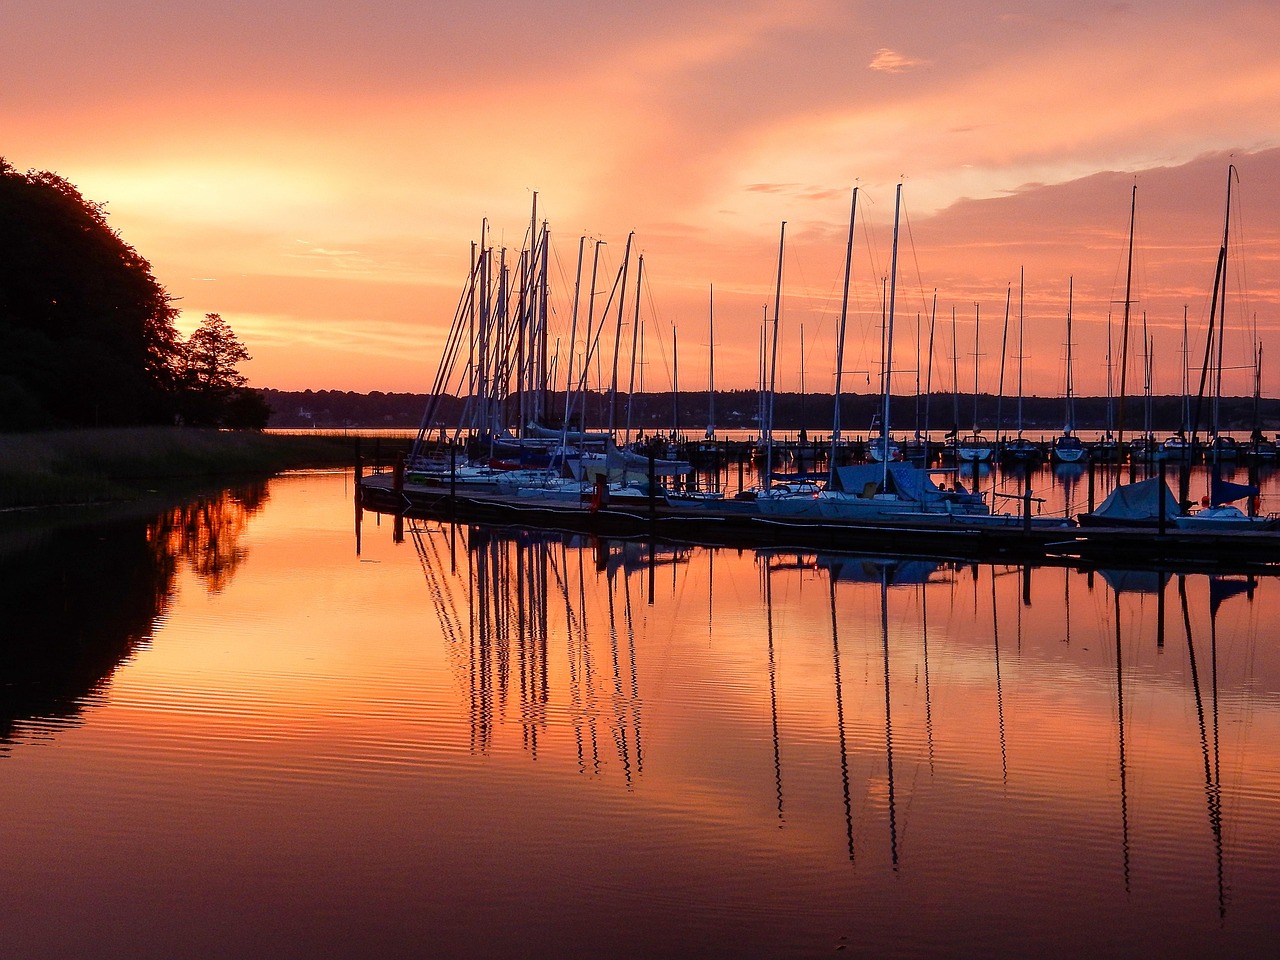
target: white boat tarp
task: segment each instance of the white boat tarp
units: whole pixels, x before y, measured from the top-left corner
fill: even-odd
[[[1118,522],[1144,520],[1158,520],[1160,513],[1160,497],[1162,492],[1164,500],[1164,516],[1170,521],[1182,512],[1176,498],[1166,482],[1157,477],[1128,484],[1121,484],[1112,490],[1093,514],[1097,519]]]

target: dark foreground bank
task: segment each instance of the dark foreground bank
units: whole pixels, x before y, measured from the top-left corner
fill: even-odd
[[[266,475],[288,469],[346,466],[355,462],[355,442],[351,437],[259,433],[250,431],[225,431],[182,428],[142,427],[0,435],[0,509],[136,500],[196,487],[218,479]]]

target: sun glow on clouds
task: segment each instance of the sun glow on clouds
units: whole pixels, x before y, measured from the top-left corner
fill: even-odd
[[[887,73],[900,73],[912,68],[922,65],[924,61],[911,58],[887,48],[878,49],[867,67],[872,70]]]
[[[656,307],[685,330],[704,315],[707,284],[754,325],[760,291],[771,290],[778,221],[789,220],[789,238],[816,251],[808,287],[825,292],[838,276],[849,190],[857,182],[884,261],[895,183],[905,177],[905,205],[922,236],[967,197],[962,230],[930,234],[923,279],[971,292],[1005,284],[1035,254],[1055,278],[1078,270],[1079,250],[1109,245],[1123,211],[1088,231],[1072,217],[1079,194],[1052,189],[1107,170],[1145,171],[1280,142],[1280,67],[1272,52],[1280,11],[1226,2],[1211,19],[1178,4],[1118,7],[1082,1],[1065,22],[1057,4],[1032,1],[1011,18],[970,10],[925,18],[832,0],[752,4],[731,11],[711,2],[591,12],[553,4],[535,24],[500,2],[479,19],[473,5],[449,1],[401,18],[373,5],[353,24],[347,7],[318,0],[289,48],[269,56],[242,21],[224,23],[197,50],[218,67],[175,73],[166,85],[133,31],[112,33],[111,84],[55,71],[55,59],[0,38],[0,52],[16,56],[30,91],[42,84],[68,94],[27,103],[18,88],[0,89],[12,162],[63,173],[92,199],[107,201],[112,225],[151,262],[192,326],[203,312],[220,311],[246,337],[256,384],[375,389],[418,388],[430,379],[417,373],[394,382],[389,371],[439,342],[450,320],[482,217],[496,243],[520,249],[534,190],[570,275],[578,235],[603,236],[616,257],[631,228],[648,257]],[[718,379],[738,387],[755,382],[754,340],[717,356]],[[1012,231],[1001,199],[1026,197],[1045,229]],[[265,0],[258,24],[288,24],[295,8],[281,0]],[[184,38],[191,23],[176,0],[156,29]],[[109,25],[96,23],[61,42],[93,44]],[[22,14],[30,20],[60,16],[75,5],[58,3]],[[46,44],[68,31],[22,31]],[[1185,290],[1202,278],[1168,278]]]

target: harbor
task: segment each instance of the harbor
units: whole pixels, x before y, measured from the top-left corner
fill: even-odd
[[[643,492],[601,501],[591,485],[573,499],[542,497],[532,488],[515,495],[490,489],[461,489],[446,476],[431,485],[406,481],[403,469],[391,469],[361,477],[357,485],[357,509],[403,517],[422,517],[584,533],[605,537],[645,538],[667,543],[757,547],[800,546],[829,550],[989,561],[998,560],[1200,566],[1268,571],[1280,563],[1280,533],[1273,530],[1178,529],[1173,513],[1147,526],[1082,525],[1068,511],[1056,516],[1030,484],[1051,479],[1048,467],[1037,474],[1020,471],[1012,479],[1022,487],[1023,497],[1005,496],[1014,503],[1009,512],[977,515],[916,513],[872,520],[836,519],[799,514],[781,515],[760,512],[756,501],[724,497],[708,500],[671,495],[655,483]],[[1073,486],[1087,485],[1087,479],[1076,473]],[[1203,468],[1197,468],[1197,480],[1203,480]]]

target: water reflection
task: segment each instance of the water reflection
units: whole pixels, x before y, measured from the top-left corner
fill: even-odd
[[[575,536],[416,524],[410,529],[464,697],[476,752],[491,752],[506,720],[517,721],[523,749],[536,761],[549,727],[568,726],[578,773],[601,776],[611,761],[630,790],[645,774],[650,685],[669,670],[653,634],[707,620],[707,642],[735,662],[758,658],[758,701],[732,707],[742,717],[764,707],[771,758],[768,788],[776,827],[812,829],[814,783],[826,777],[812,759],[830,745],[843,855],[850,866],[881,863],[896,873],[909,860],[956,853],[957,841],[937,833],[955,821],[975,836],[972,856],[1018,848],[1021,862],[991,858],[1031,882],[1045,881],[1079,843],[1087,855],[1111,834],[1115,878],[1126,897],[1187,870],[1196,875],[1199,840],[1188,818],[1189,756],[1201,767],[1200,835],[1211,841],[1214,913],[1226,917],[1233,883],[1257,882],[1257,848],[1241,846],[1234,866],[1223,837],[1224,790],[1246,818],[1251,796],[1277,795],[1276,742],[1280,672],[1274,650],[1259,650],[1257,624],[1277,604],[1276,580],[1153,571],[986,565],[774,551],[662,550]],[[1165,637],[1174,591],[1185,644],[1170,646]],[[724,741],[725,760],[747,769],[749,746]],[[1224,609],[1231,613],[1230,651],[1224,658],[1218,630]],[[1220,761],[1224,731],[1234,737],[1227,784]],[[1106,854],[1092,864],[1095,886],[1106,887]],[[826,644],[825,679],[815,674],[814,648]],[[980,882],[999,889],[1009,882],[977,867]],[[996,834],[983,824],[1001,807]],[[757,682],[744,677],[739,697]]]
[[[1280,893],[1273,848],[1280,825],[1280,653],[1270,635],[1280,604],[1280,580],[1177,572],[987,564],[789,551],[678,549],[491,528],[407,523],[398,544],[393,525],[366,524],[362,554],[351,549],[349,480],[336,476],[290,478],[176,510],[79,530],[5,531],[4,734],[13,742],[56,736],[57,749],[14,750],[0,767],[5,863],[0,892],[14,908],[14,955],[413,957],[428,940],[439,956],[828,956],[1025,956],[1030,942],[1042,956],[1268,955]]]
[[[0,674],[0,750],[6,754],[16,739],[50,735],[53,727],[77,722],[84,707],[103,690],[118,667],[147,645],[172,600],[176,571],[188,564],[211,594],[224,589],[245,557],[239,543],[248,517],[262,508],[267,498],[267,484],[258,482],[202,497],[153,515],[119,517],[86,523],[35,523],[31,517],[8,517],[0,538]]]

